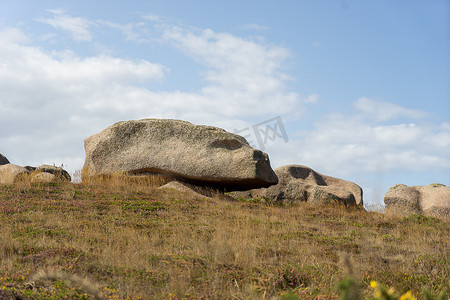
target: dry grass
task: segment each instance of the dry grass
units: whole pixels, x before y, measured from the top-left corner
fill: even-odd
[[[232,202],[217,199],[198,198],[170,190],[158,190],[164,179],[154,177],[126,180],[119,174],[112,177],[86,180],[81,184],[62,183],[46,185],[31,185],[0,187],[0,299],[8,299],[18,295],[25,299],[93,299],[100,296],[87,288],[86,279],[101,290],[104,298],[134,299],[278,299],[289,290],[301,299],[338,299],[336,284],[351,272],[361,285],[363,295],[370,295],[369,281],[375,280],[394,287],[400,292],[410,290],[417,295],[423,288],[434,291],[449,289],[449,246],[450,226],[449,222],[431,218],[415,216],[401,219],[387,219],[380,213],[351,210],[341,207],[312,207],[305,204],[285,207],[263,204],[253,200]],[[57,276],[40,277],[36,274],[61,274]]]

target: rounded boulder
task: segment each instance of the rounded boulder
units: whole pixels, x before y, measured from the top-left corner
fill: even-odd
[[[90,137],[85,140],[86,158],[84,168],[90,175],[105,175],[115,173],[140,174],[162,174],[171,176],[185,182],[201,185],[212,186],[229,190],[246,190],[254,188],[267,187],[278,182],[277,177],[271,167],[268,155],[251,147],[243,137],[213,126],[195,125],[185,121],[161,119],[145,119],[141,120],[119,122]]]
[[[425,186],[415,186],[411,187],[403,184],[398,184],[390,188],[384,197],[385,209],[385,214],[389,216],[407,216],[413,214],[419,214],[446,219],[450,219],[450,187],[436,183]]]
[[[11,164],[0,165],[0,184],[4,184],[7,185],[13,184],[21,179],[21,177],[25,175],[31,173],[25,168],[17,165]]]

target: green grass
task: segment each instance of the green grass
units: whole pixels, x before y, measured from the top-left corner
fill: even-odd
[[[120,184],[120,180],[115,180],[113,184],[89,182],[82,184],[67,183],[32,186],[28,184],[0,187],[0,299],[13,299],[17,296],[27,299],[286,299],[339,299],[341,294],[338,286],[342,279],[351,276],[356,280],[361,298],[370,298],[374,291],[369,285],[373,280],[395,289],[400,295],[409,291],[419,299],[425,299],[422,291],[427,290],[432,294],[449,290],[449,249],[450,223],[444,220],[421,216],[388,219],[379,213],[348,209],[338,206],[313,207],[305,204],[282,206],[254,200],[227,201],[216,198],[198,198],[171,190],[158,190],[153,183]]]

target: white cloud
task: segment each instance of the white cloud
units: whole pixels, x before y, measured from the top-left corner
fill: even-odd
[[[126,38],[127,41],[142,42],[146,42],[147,40],[148,39],[142,37],[142,34],[138,30],[146,25],[144,22],[131,23],[123,24],[107,21],[100,20],[96,22],[99,25],[104,25],[116,30],[118,30],[122,32]]]
[[[5,128],[0,133],[0,143],[3,153],[9,157],[10,161],[23,164],[38,164],[48,157],[70,157],[76,163],[83,155],[82,149],[83,139],[98,130],[120,119],[124,111],[129,110],[128,105],[136,109],[135,114],[150,111],[149,103],[129,96],[142,89],[137,86],[148,81],[160,81],[165,77],[166,69],[161,65],[142,60],[135,61],[105,56],[80,57],[70,51],[58,52],[47,52],[40,48],[24,44],[28,38],[18,29],[0,30],[0,128]]]
[[[20,104],[27,106],[38,106],[55,100],[63,94],[66,98],[72,99],[78,95],[91,93],[95,90],[106,90],[117,84],[122,85],[143,82],[147,80],[160,80],[164,78],[165,68],[158,64],[154,64],[144,60],[134,61],[106,56],[98,56],[82,58],[70,52],[48,53],[40,49],[12,42],[5,40],[0,47],[0,60],[3,66],[0,75],[0,83],[3,102],[8,103],[14,103],[13,107],[20,107]]]
[[[65,13],[63,10],[55,9],[46,10],[54,15],[50,18],[43,18],[37,19],[37,21],[48,24],[59,30],[65,31],[71,35],[74,40],[78,42],[85,41],[92,41],[92,34],[89,29],[92,24],[92,22],[82,18],[78,17],[74,17]]]
[[[408,109],[392,103],[380,101],[377,101],[363,97],[354,102],[354,107],[356,108],[366,116],[377,121],[385,121],[402,117],[405,117],[415,119],[420,119],[426,116],[426,112],[416,110]]]
[[[290,54],[287,49],[237,37],[227,33],[217,33],[211,30],[188,30],[180,27],[166,26],[162,37],[208,68],[204,75],[209,84],[202,89],[201,94],[210,99],[216,99],[222,103],[226,100],[227,106],[223,108],[226,115],[244,116],[269,115],[287,113],[294,110],[301,111],[299,94],[286,91],[285,81],[291,79],[283,71],[284,64]]]
[[[269,28],[266,26],[254,23],[249,23],[251,24],[245,24],[239,27],[245,30],[260,31],[267,31]]]
[[[149,90],[146,86],[147,81],[161,82],[169,72],[165,66],[143,60],[132,60],[104,55],[81,57],[69,50],[55,52],[25,44],[28,40],[25,34],[17,29],[0,30],[0,120],[0,127],[9,129],[0,133],[0,143],[5,154],[13,162],[24,165],[45,163],[68,164],[72,171],[82,166],[75,166],[84,155],[83,146],[84,138],[120,120],[152,117],[185,119],[193,122],[233,128],[243,118],[254,116],[265,117],[292,111],[301,112],[301,102],[297,94],[288,92],[283,82],[289,78],[283,73],[282,66],[289,53],[286,49],[207,30],[203,31],[166,27],[162,33],[164,41],[184,51],[206,66],[205,78],[207,83],[197,94],[178,91]],[[57,20],[65,19],[63,12],[53,11]],[[68,161],[48,161],[48,157],[63,158]],[[79,24],[92,24],[86,20]],[[26,145],[33,145],[32,154],[30,149]]]
[[[325,116],[315,124],[315,130],[297,133],[298,139],[297,157],[299,161],[321,169],[337,172],[341,174],[354,174],[360,172],[383,172],[395,170],[415,171],[428,170],[443,170],[450,169],[450,155],[448,151],[450,144],[450,129],[445,124],[434,126],[422,123],[402,123],[390,125],[381,125],[366,119],[364,115],[372,113],[368,110],[364,110],[361,114],[351,115],[331,115]],[[383,107],[393,106],[400,112],[409,114],[410,110],[390,103],[381,103]],[[414,111],[410,116],[424,115],[418,111]],[[378,107],[375,105],[373,115],[378,114]],[[359,104],[361,100],[357,100],[355,105]],[[379,118],[380,122],[386,118]],[[368,102],[373,102],[367,98]]]
[[[161,21],[161,17],[157,15],[153,14],[148,14],[143,17],[143,18],[153,22],[157,22]]]
[[[309,104],[317,103],[319,100],[319,95],[317,94],[312,94],[310,95],[309,95],[303,99],[303,102]]]
[[[27,36],[20,30],[16,28],[4,28],[4,29],[0,31],[0,41],[3,43],[0,43],[0,47],[4,48],[6,45],[17,44],[24,44],[28,42],[29,42],[29,40]]]

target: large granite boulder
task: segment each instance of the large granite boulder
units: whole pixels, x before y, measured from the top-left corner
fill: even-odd
[[[219,128],[209,126],[195,125],[185,121],[161,119],[146,119],[142,120],[119,122],[90,137],[85,140],[86,159],[84,166],[84,174],[103,175],[119,172],[130,174],[159,174],[168,175],[185,182],[222,188],[229,190],[246,190],[254,188],[267,187],[278,182],[277,178],[270,165],[268,155],[249,146],[248,142],[242,137]]]
[[[0,165],[0,184],[7,184],[5,185],[13,184],[20,180],[25,174],[29,174],[29,171],[25,168],[17,165],[11,164],[3,164],[5,165]]]
[[[0,155],[0,165],[10,164],[8,163],[10,163],[8,159],[4,156],[1,154]]]
[[[442,184],[431,184],[427,186],[415,186],[411,187],[403,184],[397,184],[389,189],[384,198],[385,208],[385,214],[389,216],[407,216],[413,214],[423,214],[423,215],[450,219],[450,188]]]
[[[362,189],[356,184],[352,182],[321,174],[308,167],[300,165],[285,165],[274,170],[279,180],[278,184],[267,188],[255,189],[249,191],[233,193],[234,197],[251,198],[264,197],[271,201],[291,203],[300,202],[307,202],[313,204],[318,204],[341,203],[352,206],[363,206],[362,193]]]

